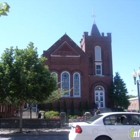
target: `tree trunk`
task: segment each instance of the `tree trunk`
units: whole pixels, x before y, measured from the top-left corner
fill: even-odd
[[[32,117],[32,106],[30,106],[30,120]]]
[[[5,111],[5,119],[7,116],[7,107],[8,106],[4,105]]]

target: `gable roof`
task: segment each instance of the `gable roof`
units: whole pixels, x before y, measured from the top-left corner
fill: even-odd
[[[62,56],[65,57],[63,56],[68,57],[79,57],[80,55],[72,48],[73,47],[69,45],[67,41],[64,42],[50,55],[53,56],[57,57],[55,56],[60,57]]]
[[[55,57],[53,56],[58,57],[80,57],[81,55],[85,55],[87,58],[87,54],[73,41],[67,34],[64,34],[61,38],[56,41],[49,49],[43,52],[44,57],[45,55],[50,54],[52,58],[53,57]]]

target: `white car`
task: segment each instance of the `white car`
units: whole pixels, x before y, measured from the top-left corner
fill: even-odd
[[[140,113],[132,112],[110,112],[108,113],[102,113],[96,116],[94,116],[90,119],[84,122],[80,122],[74,123],[71,124],[71,129],[69,135],[69,140],[140,140]]]

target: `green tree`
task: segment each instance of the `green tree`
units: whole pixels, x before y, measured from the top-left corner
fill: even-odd
[[[128,93],[127,90],[126,85],[122,79],[121,78],[118,72],[117,71],[113,81],[111,87],[110,85],[110,90],[109,95],[112,101],[117,108],[118,106],[123,109],[124,109],[128,108],[129,104],[128,98],[130,97],[126,94]]]
[[[68,92],[67,90],[63,90],[59,88],[60,89],[56,88],[57,89],[53,91],[47,98],[47,99],[44,100],[43,103],[51,103],[57,101],[58,99],[62,97],[62,95]]]
[[[10,7],[7,3],[0,3],[0,16],[6,16],[9,11]]]
[[[46,58],[42,57],[38,57],[37,49],[35,48],[33,43],[30,43],[27,47],[26,49],[18,49],[16,46],[15,50],[12,46],[10,49],[6,49],[2,55],[1,57],[0,64],[0,87],[1,91],[0,102],[4,104],[10,104],[14,105],[15,108],[19,109],[20,115],[20,132],[22,132],[22,116],[23,110],[25,103],[29,103],[30,107],[34,104],[47,103],[53,102],[54,101],[58,99],[63,95],[64,91],[61,92],[61,90],[57,88],[57,84],[55,79],[51,74],[49,70],[48,66],[45,65]]]

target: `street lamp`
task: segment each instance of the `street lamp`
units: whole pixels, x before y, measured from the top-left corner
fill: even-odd
[[[134,79],[134,84],[136,85],[137,83],[137,87],[138,97],[139,111],[138,111],[140,114],[140,67],[139,69],[136,73],[135,69],[133,73],[132,74],[132,75]],[[137,76],[138,74],[139,80],[136,80]]]

